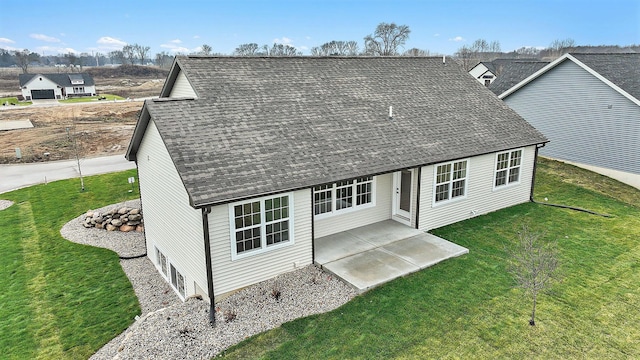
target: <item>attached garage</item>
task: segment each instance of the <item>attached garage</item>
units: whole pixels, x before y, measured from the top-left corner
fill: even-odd
[[[55,99],[54,89],[44,89],[42,90],[31,90],[31,99],[35,100],[46,99]]]

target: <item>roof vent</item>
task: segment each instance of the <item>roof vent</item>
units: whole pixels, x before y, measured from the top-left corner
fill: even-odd
[[[443,55],[442,61],[443,59],[443,64],[447,63],[446,62],[446,55]]]
[[[393,120],[393,107],[391,106],[389,106],[389,120]]]

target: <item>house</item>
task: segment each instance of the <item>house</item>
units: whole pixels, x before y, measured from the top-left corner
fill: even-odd
[[[498,94],[509,88],[549,63],[550,62],[533,59],[494,59],[493,61],[487,62],[480,62],[469,71],[471,75],[494,92]]]
[[[50,74],[19,74],[19,81],[22,94],[25,100],[54,99],[65,99],[70,97],[89,96],[96,96],[95,84],[93,79],[88,73],[52,73]]]
[[[570,53],[564,55],[500,94],[499,98],[550,139],[551,143],[540,151],[542,155],[580,165],[636,186],[640,186],[640,152],[638,148],[640,141],[640,54],[633,53],[613,54],[588,54]]]
[[[365,225],[393,220],[416,229],[429,230],[530,200],[536,154],[547,139],[450,59],[417,57],[227,57],[186,56],[175,59],[160,97],[144,104],[125,157],[137,164],[149,257],[182,298],[196,293],[212,298],[315,262],[314,242],[323,237]]]

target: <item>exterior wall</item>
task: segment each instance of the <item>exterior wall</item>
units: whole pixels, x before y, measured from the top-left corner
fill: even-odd
[[[86,94],[87,96],[91,96],[96,94],[95,86],[76,85],[79,86],[83,86],[84,88],[84,93],[80,93],[76,94],[74,92],[74,88],[73,86],[69,87],[65,87],[65,92],[67,96]]]
[[[56,99],[62,98],[62,89],[58,88],[58,85],[47,78],[41,75],[37,75],[29,82],[25,86],[22,90],[22,94],[25,99],[31,99],[31,90],[49,90],[53,89]]]
[[[186,292],[187,296],[197,293],[195,283],[202,289],[207,289],[206,273],[201,211],[191,208],[186,191],[154,123],[151,119],[137,153],[137,161],[139,176],[142,205],[144,214],[146,243],[148,256],[152,262],[156,265],[155,245],[160,250],[185,278]]]
[[[467,194],[466,198],[436,205],[433,204],[434,194],[434,165],[423,167],[421,173],[420,205],[419,212],[419,229],[428,230],[444,226],[473,217],[529,201],[535,154],[535,146],[523,148],[520,179],[519,183],[494,190],[494,174],[496,163],[496,154],[494,153],[470,158],[468,163]]]
[[[233,204],[214,206],[209,215],[209,225],[211,244],[211,252],[215,295],[221,295],[266,280],[283,273],[289,272],[312,263],[312,231],[311,218],[312,214],[311,195],[311,189],[306,189],[293,192],[293,244],[291,245],[234,260],[231,257],[231,242],[229,208]]]
[[[389,219],[391,218],[392,200],[393,174],[385,174],[376,177],[376,182],[375,186],[376,190],[375,206],[315,220],[314,225],[315,237],[317,238],[325,236]]]
[[[169,97],[197,97],[197,96],[186,77],[183,71],[180,71],[172,88]]]
[[[638,174],[640,174],[640,152],[637,147],[640,142],[640,107],[568,59],[505,98],[504,102],[550,139],[550,143],[540,150],[540,154],[548,157]]]
[[[488,68],[484,65],[480,63],[470,70],[469,72],[473,77],[477,79],[482,75],[488,71]]]

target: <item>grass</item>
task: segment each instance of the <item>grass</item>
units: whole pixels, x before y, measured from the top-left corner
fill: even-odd
[[[105,101],[124,100],[124,98],[120,96],[116,95],[106,94],[102,94],[99,96],[83,97],[79,97],[71,98],[63,100],[59,100],[60,103],[73,103],[90,102]],[[98,99],[101,98],[105,98],[101,100]]]
[[[24,106],[30,105],[33,103],[30,101],[20,101],[15,97],[0,97],[0,106],[2,106],[7,103],[15,105]]]
[[[130,283],[120,266],[117,254],[108,250],[71,243],[60,236],[59,230],[64,224],[87,210],[126,200],[136,195],[128,193],[130,187],[126,180],[130,176],[135,176],[135,170],[85,178],[85,192],[80,191],[79,178],[35,186],[3,194],[0,198],[15,201],[14,205],[0,212],[0,253],[2,257],[0,271],[0,357],[4,359],[40,358],[47,359],[85,359],[129,326],[135,316],[140,313],[140,308]]]
[[[227,350],[222,356],[231,359],[257,358],[274,359],[320,358],[327,359],[424,358],[640,358],[640,215],[640,191],[606,178],[572,166],[540,159],[535,186],[535,198],[589,209],[614,216],[609,218],[531,203],[527,203],[434,230],[434,234],[469,248],[469,254],[397,280],[359,296],[335,311],[296,320],[270,331],[255,336]],[[513,243],[517,231],[524,222],[533,230],[545,231],[548,238],[558,240],[562,280],[539,298],[535,328],[528,325],[531,304],[506,271],[507,246]]]

